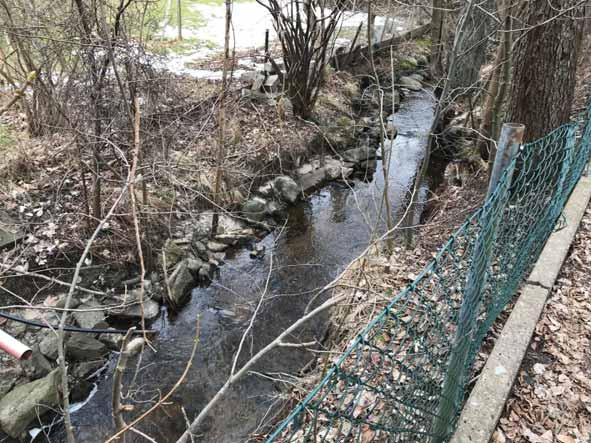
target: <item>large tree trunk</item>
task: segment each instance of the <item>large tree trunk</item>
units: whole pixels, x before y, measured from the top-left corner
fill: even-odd
[[[480,90],[479,80],[481,67],[486,61],[487,48],[489,39],[494,33],[497,26],[492,18],[495,13],[495,0],[479,0],[472,3],[466,0],[465,21],[460,31],[465,34],[457,46],[452,49],[456,52],[456,60],[454,69],[449,71],[449,91],[453,102],[458,97],[470,97]]]
[[[431,66],[432,74],[437,78],[441,77],[444,73],[444,49],[446,37],[446,16],[447,0],[432,0],[432,7],[431,34],[431,43],[432,47],[431,54]]]
[[[530,141],[542,137],[553,129],[568,121],[571,111],[575,88],[578,51],[582,35],[582,8],[569,9],[582,2],[579,0],[529,0],[524,2],[521,16],[522,26],[517,23],[515,27],[527,28],[517,45],[513,60],[514,69],[511,96],[508,113],[508,121],[525,124],[526,128],[525,140]]]

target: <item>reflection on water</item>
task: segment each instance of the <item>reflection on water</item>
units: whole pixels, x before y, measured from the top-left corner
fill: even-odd
[[[139,405],[133,416],[169,390],[182,374],[192,347],[196,329],[196,319],[200,319],[199,347],[185,382],[169,401],[138,428],[159,442],[175,441],[185,428],[182,406],[190,418],[194,417],[227,378],[232,358],[269,277],[269,287],[266,299],[245,344],[242,361],[266,344],[281,331],[301,315],[312,293],[332,280],[339,271],[365,248],[373,232],[383,232],[384,226],[380,212],[384,179],[379,164],[372,183],[332,184],[290,210],[287,224],[281,232],[272,233],[262,240],[267,252],[262,259],[251,259],[247,251],[239,251],[221,268],[218,280],[208,288],[195,288],[191,303],[174,318],[158,320],[162,327],[160,336],[154,343],[156,351],[146,350],[130,396]],[[311,353],[291,348],[273,351],[255,369],[264,373],[247,377],[224,398],[206,421],[200,441],[221,443],[242,441],[265,420],[280,412],[281,403],[277,401],[278,388],[271,379],[277,373],[296,372],[312,358]],[[394,118],[400,132],[392,147],[389,180],[392,211],[398,213],[422,156],[433,113],[433,106],[429,94],[425,92],[411,95]],[[102,442],[113,433],[110,400],[112,368],[108,368],[96,394],[85,407],[73,416],[79,442]],[[326,318],[318,318],[302,329],[294,341],[321,338],[325,330]],[[125,441],[142,441],[141,437],[128,433]],[[271,253],[273,257],[273,272],[269,275]]]

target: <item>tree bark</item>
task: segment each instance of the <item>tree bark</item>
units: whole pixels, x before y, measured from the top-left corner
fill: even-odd
[[[431,66],[432,74],[437,78],[441,77],[444,73],[444,50],[446,35],[445,23],[447,0],[433,0],[432,5],[431,36]]]
[[[517,27],[526,28],[516,45],[514,55],[514,69],[511,96],[508,113],[508,121],[525,124],[526,128],[525,141],[531,141],[542,137],[553,129],[568,121],[570,116],[574,95],[578,54],[582,35],[583,22],[581,18],[583,12],[580,0],[532,0],[524,2],[521,19],[522,25]]]

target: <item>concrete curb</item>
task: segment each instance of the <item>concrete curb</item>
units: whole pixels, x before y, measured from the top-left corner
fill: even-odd
[[[455,432],[450,443],[487,443],[491,439],[508,398],[547,298],[566,258],[583,216],[591,198],[591,177],[582,177],[575,188],[563,211],[567,226],[551,235],[526,283],[521,289],[521,293],[467,402],[462,412]]]

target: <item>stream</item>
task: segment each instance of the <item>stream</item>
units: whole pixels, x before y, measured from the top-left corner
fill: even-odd
[[[194,288],[191,302],[173,319],[164,313],[152,326],[160,331],[153,343],[156,352],[146,348],[131,394],[136,403],[143,402],[143,409],[170,389],[182,374],[191,352],[199,318],[199,342],[197,352],[184,383],[166,404],[137,428],[159,442],[174,442],[186,428],[182,405],[191,421],[227,379],[235,352],[266,285],[265,301],[257,315],[252,332],[245,342],[239,364],[271,340],[301,315],[314,291],[330,282],[346,265],[366,248],[373,232],[382,233],[385,228],[381,202],[384,179],[380,162],[371,182],[355,181],[349,185],[338,183],[330,184],[291,208],[286,225],[265,237],[260,243],[267,249],[263,258],[252,260],[248,250],[241,249],[229,254],[216,279],[208,288]],[[283,403],[278,397],[278,384],[272,380],[279,373],[295,373],[314,357],[311,353],[298,349],[285,348],[271,352],[255,369],[261,374],[247,376],[229,392],[210,414],[203,427],[204,435],[194,441],[225,443],[244,441],[261,424],[280,412]],[[411,185],[422,155],[434,112],[431,95],[428,91],[408,95],[393,119],[399,131],[392,147],[389,194],[393,212],[398,215],[406,191]],[[83,407],[72,415],[77,441],[88,443],[102,442],[114,433],[111,414],[111,377],[116,356],[100,378],[96,392]],[[310,322],[293,341],[305,341],[315,337],[321,339],[326,327],[326,317]],[[125,441],[147,441],[129,431]],[[142,408],[136,405],[136,410],[126,418],[137,416]],[[125,386],[129,386],[133,373],[130,369]]]

